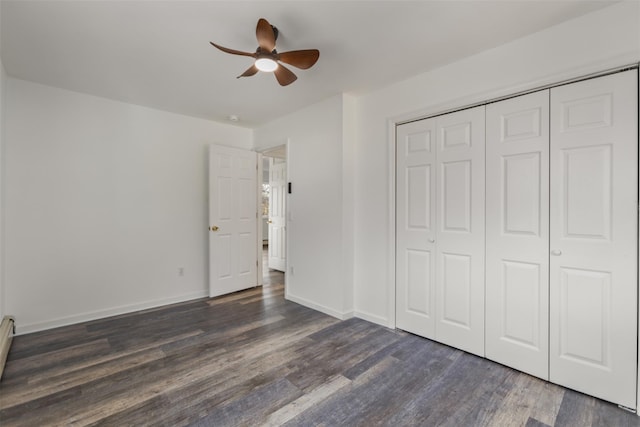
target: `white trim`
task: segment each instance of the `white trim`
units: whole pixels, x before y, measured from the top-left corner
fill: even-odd
[[[71,325],[83,322],[101,319],[117,315],[128,314],[137,311],[160,307],[167,305],[189,301],[204,298],[208,298],[208,289],[167,298],[148,301],[134,304],[124,305],[107,309],[83,313],[76,315],[54,319],[49,321],[32,323],[23,325],[19,323],[19,319],[16,323],[16,335],[20,335],[54,328],[58,327]]]
[[[389,319],[384,317],[369,313],[363,311],[355,310],[353,314],[354,317],[365,320],[369,322],[377,324],[385,327],[394,328],[389,325]]]
[[[638,359],[638,364],[636,373],[637,377],[636,412],[639,417],[640,415],[640,283],[639,281],[638,292],[638,305],[637,305],[639,314],[638,319],[638,335],[637,339],[638,351],[637,355]],[[640,141],[640,69],[637,74],[638,79],[637,83],[637,87],[638,115],[638,120],[637,125],[638,125],[636,138]],[[640,196],[640,158],[639,156],[638,184],[639,198]],[[640,237],[640,204],[638,206],[638,232]],[[638,267],[640,270],[640,246],[638,246]],[[640,203],[640,200],[637,202]]]
[[[499,87],[447,101],[421,109],[391,117],[387,120],[394,125],[426,118],[497,101],[497,100],[516,96],[525,93],[560,85],[570,81],[578,81],[598,75],[639,65],[640,58],[635,54],[627,54],[604,61],[600,61],[571,70],[566,70],[533,80],[504,87]]]
[[[290,295],[288,282],[289,278],[290,255],[289,248],[290,248],[291,232],[294,227],[291,227],[290,220],[290,206],[291,204],[289,192],[285,193],[285,263],[284,282],[285,298],[288,299]],[[285,142],[286,162],[286,171],[287,183],[292,182],[291,177],[291,161],[290,138],[287,138]]]
[[[388,178],[389,183],[388,190],[389,197],[388,210],[389,225],[388,228],[388,270],[387,282],[389,286],[387,290],[387,326],[392,329],[396,329],[396,230],[396,128],[397,122],[393,120],[387,120],[388,146],[388,155],[389,159]]]
[[[288,300],[312,309],[323,313],[336,318],[340,320],[346,320],[354,317],[354,312],[350,310],[351,311],[340,312],[331,308],[321,305],[300,297],[295,296],[290,293],[286,293],[285,298]]]
[[[257,278],[256,282],[258,287],[263,285],[263,233],[262,204],[263,167],[263,156],[261,152],[256,152],[257,161],[256,168],[256,187],[257,191],[256,212],[257,239],[256,243],[257,265],[256,272]]]
[[[255,150],[259,157],[258,164],[259,172],[258,177],[259,181],[258,190],[258,198],[259,202],[258,206],[261,206],[262,200],[262,191],[263,173],[262,156],[270,157],[269,152],[284,146],[285,154],[287,182],[290,182],[290,164],[289,160],[290,156],[290,138],[286,138],[285,140],[270,146],[261,148]],[[288,251],[289,245],[290,228],[289,223],[289,197],[287,192],[285,202],[285,261],[284,284],[285,298],[288,298],[287,285],[289,255]],[[262,220],[260,220],[258,245],[259,257],[258,283],[261,287],[263,283],[264,266],[262,262],[262,250],[264,243],[262,239]]]

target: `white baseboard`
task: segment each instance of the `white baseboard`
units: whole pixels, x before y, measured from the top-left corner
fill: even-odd
[[[382,326],[387,327],[393,328],[395,326],[390,326],[389,320],[385,317],[373,314],[358,310],[355,310],[354,315],[356,317]]]
[[[286,299],[304,306],[323,313],[341,320],[346,320],[353,317],[354,314],[353,311],[340,312],[331,308],[321,305],[300,297],[290,294],[292,293],[287,292],[285,296]]]
[[[16,319],[16,335],[20,335],[75,324],[133,312],[196,299],[203,298],[208,296],[208,291],[199,291],[167,298],[154,300],[133,304],[120,306],[107,309],[84,313],[50,320],[42,322],[37,322],[23,325],[19,323],[19,319]]]

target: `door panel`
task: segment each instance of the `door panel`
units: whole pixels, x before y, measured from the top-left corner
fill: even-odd
[[[488,358],[544,379],[548,379],[548,315],[549,295],[548,291],[549,175],[549,91],[545,90],[488,105],[486,115],[487,146],[486,151],[486,199],[486,354]]]
[[[438,173],[437,194],[438,206],[437,229],[435,242],[437,250],[436,293],[436,339],[444,343],[484,357],[484,258],[485,146],[485,107],[482,106],[436,117],[437,145],[437,167]]]
[[[408,216],[406,220],[407,228],[413,230],[421,229],[428,230],[431,221],[430,212],[430,207],[431,201],[428,196],[430,187],[431,165],[421,165],[406,168],[407,176],[406,175],[407,190],[407,212]]]
[[[408,311],[420,315],[431,316],[431,300],[430,296],[431,280],[431,260],[432,256],[429,251],[407,250],[406,253],[407,264],[406,268],[407,272],[407,285],[408,289],[406,301],[406,306]]]
[[[440,218],[442,218],[442,231],[453,231],[470,233],[471,215],[471,160],[462,161],[442,163],[441,168],[441,196],[439,205],[441,206]]]
[[[435,275],[435,143],[435,119],[428,119],[398,126],[396,138],[397,157],[396,228],[396,323],[399,328],[429,338],[435,339],[435,291],[434,287]]]
[[[637,302],[637,147],[638,141],[637,70],[633,70],[551,89],[551,180],[550,273],[550,380],[585,393],[632,408],[636,406]]]
[[[561,221],[563,237],[578,239],[610,239],[612,201],[611,196],[611,145],[589,147],[565,149],[561,150],[562,162],[558,165],[562,168],[559,172],[564,179],[566,199],[562,201],[561,212],[562,217]]]
[[[443,306],[441,321],[467,330],[471,329],[471,257],[463,254],[442,253],[442,264],[441,268],[442,272],[443,301],[442,308]]]
[[[210,174],[210,199],[209,212],[211,229],[209,233],[210,259],[210,274],[209,293],[211,297],[237,291],[257,285],[257,261],[256,238],[257,229],[256,174],[257,157],[255,152],[220,146],[212,145],[209,152]]]
[[[543,190],[540,186],[542,181],[541,172],[541,152],[506,155],[502,156],[502,182],[503,200],[502,198],[504,220],[502,225],[503,233],[510,235],[522,235],[539,237],[541,212],[541,194]]]
[[[269,173],[270,194],[269,208],[268,263],[270,269],[278,270],[284,272],[286,269],[286,194],[287,187],[286,170],[286,163],[283,159],[270,158]]]
[[[531,263],[508,261],[502,260],[501,290],[500,288],[501,313],[496,313],[500,318],[500,329],[499,333],[500,339],[510,344],[536,351],[540,348],[540,338],[542,330],[539,326],[541,321],[540,314],[542,310],[542,301],[540,301],[540,265]]]
[[[591,271],[583,269],[561,268],[559,288],[560,326],[559,335],[561,339],[559,350],[559,356],[566,360],[571,360],[580,364],[590,364],[600,368],[609,369],[609,362],[611,326],[610,322],[611,286],[611,273],[604,271]]]

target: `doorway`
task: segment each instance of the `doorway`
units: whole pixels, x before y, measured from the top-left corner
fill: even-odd
[[[281,145],[262,152],[261,197],[260,204],[263,254],[262,263],[262,274],[263,282],[275,273],[286,274],[286,253],[287,231],[286,222],[287,164],[286,145]]]

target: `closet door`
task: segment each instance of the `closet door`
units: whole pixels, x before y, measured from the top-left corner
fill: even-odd
[[[396,206],[396,323],[398,328],[429,338],[435,338],[435,299],[434,295],[435,269],[435,223],[436,219],[435,204],[435,154],[435,119],[428,119],[398,126],[396,138],[397,177]]]
[[[485,156],[485,107],[481,106],[437,117],[436,129],[437,135],[437,231],[435,240],[437,249],[436,284],[436,339],[444,343],[484,357],[484,248]]]
[[[550,162],[551,172],[550,203],[550,380],[588,394],[629,407],[635,407],[637,328],[637,171],[638,153],[637,71],[633,70],[551,89],[551,141]]]
[[[548,379],[548,317],[549,295],[548,289],[549,199],[549,91],[545,90],[488,105],[486,113],[486,287],[486,357],[541,378]]]

